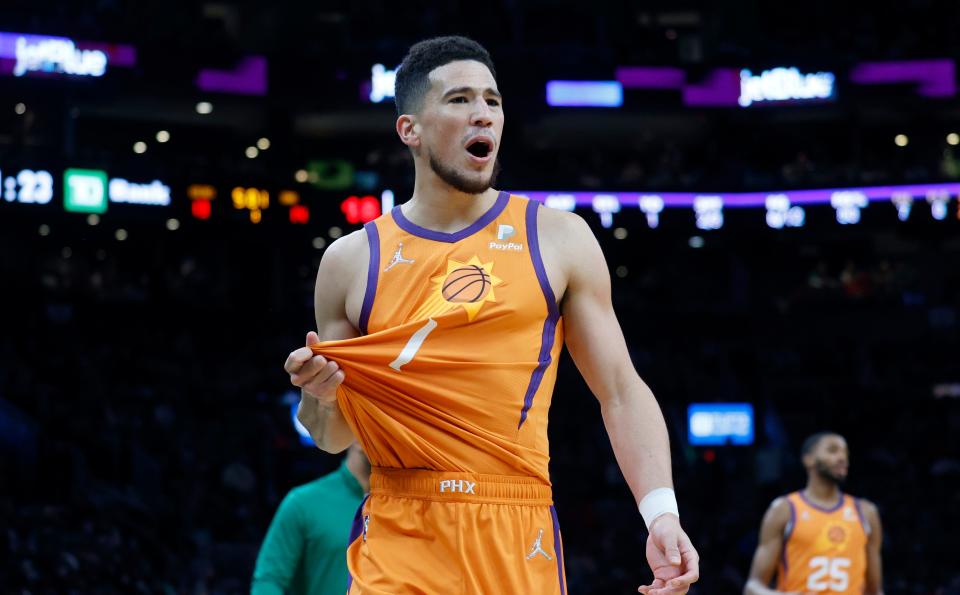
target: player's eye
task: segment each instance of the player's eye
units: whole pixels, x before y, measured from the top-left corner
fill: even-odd
[[[467,101],[466,97],[462,96],[455,96],[450,99],[451,104],[452,103],[466,103]]]
[[[489,106],[494,107],[499,106],[500,104],[499,100],[495,99],[488,99],[487,102]]]

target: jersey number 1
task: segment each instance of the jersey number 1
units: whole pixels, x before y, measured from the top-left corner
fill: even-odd
[[[412,361],[430,333],[439,325],[431,317],[427,322],[414,333],[410,338],[395,360],[388,366],[400,373],[401,367]]]
[[[808,577],[806,589],[813,591],[822,591],[845,592],[849,585],[849,568],[851,564],[850,559],[841,557],[831,558],[824,556],[817,556],[810,560],[811,573]]]

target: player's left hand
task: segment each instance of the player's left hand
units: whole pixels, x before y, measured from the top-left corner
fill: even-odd
[[[680,525],[678,517],[668,513],[657,518],[652,524],[646,545],[646,557],[655,578],[650,585],[639,586],[638,592],[648,595],[681,595],[687,593],[691,585],[699,579],[699,555]]]

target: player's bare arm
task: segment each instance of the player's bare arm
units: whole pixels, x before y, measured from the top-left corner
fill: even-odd
[[[592,232],[580,216],[542,207],[537,221],[547,276],[561,301],[561,311],[565,322],[566,344],[575,363],[600,404],[602,416],[618,463],[638,503],[654,489],[672,486],[669,440],[663,417],[655,397],[633,367],[622,332],[612,306],[610,280],[605,259]],[[655,579],[654,583],[640,590],[653,595],[685,593],[699,577],[699,556],[674,515],[664,514],[651,523],[647,554]]]
[[[867,555],[866,586],[865,595],[883,595],[882,567],[881,550],[883,538],[882,526],[879,513],[875,504],[867,500],[861,499],[861,505],[863,514],[870,527],[870,532],[867,543]]]
[[[312,352],[309,345],[321,341],[348,339],[359,335],[357,323],[364,290],[366,266],[357,266],[357,263],[367,263],[369,252],[365,231],[359,230],[334,242],[325,252],[318,270],[314,297],[317,332],[308,332],[304,346],[290,353],[285,364],[285,369],[290,375],[291,383],[301,388],[301,398],[297,415],[299,420],[309,431],[314,441],[320,449],[332,453],[342,452],[355,440],[337,402],[337,389],[344,379],[344,373],[334,362]]]
[[[768,595],[782,593],[769,587],[775,573],[778,560],[783,548],[784,532],[790,518],[790,506],[786,498],[777,498],[771,504],[764,516],[761,527],[759,542],[752,563],[748,581],[744,590],[744,595]]]

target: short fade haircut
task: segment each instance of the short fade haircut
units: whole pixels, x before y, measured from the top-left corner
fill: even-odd
[[[462,60],[473,60],[484,64],[496,79],[496,73],[493,62],[487,50],[478,42],[462,36],[444,36],[425,40],[417,43],[410,48],[397,72],[395,82],[395,101],[398,115],[417,112],[421,109],[423,99],[430,88],[429,73],[435,69],[451,62]]]
[[[801,456],[806,456],[816,449],[821,440],[829,436],[841,436],[839,433],[831,431],[820,431],[806,438],[803,443],[801,449]]]

